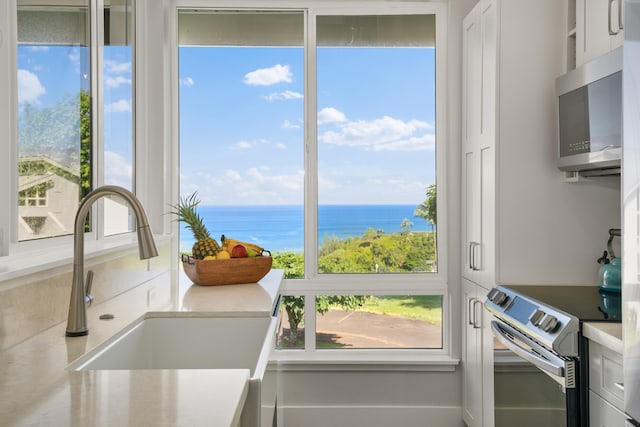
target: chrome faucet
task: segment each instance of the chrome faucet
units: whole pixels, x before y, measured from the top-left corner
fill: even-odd
[[[81,201],[75,218],[74,233],[74,254],[73,277],[66,333],[67,337],[83,336],[88,334],[87,319],[87,306],[91,304],[92,298],[90,294],[93,272],[89,271],[87,275],[87,282],[86,291],[83,277],[84,273],[84,228],[85,220],[93,203],[103,197],[113,195],[122,197],[130,206],[134,212],[136,221],[140,259],[148,259],[158,255],[157,250],[145,212],[140,202],[133,193],[121,187],[115,186],[102,186],[92,191]]]

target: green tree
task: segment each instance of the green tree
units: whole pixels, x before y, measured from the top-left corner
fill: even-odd
[[[437,224],[437,197],[436,184],[430,184],[426,189],[426,195],[427,197],[424,202],[417,206],[414,212],[414,216],[422,218],[431,224],[432,232],[433,230],[433,226]]]
[[[287,314],[289,325],[289,334],[288,341],[290,345],[295,346],[298,340],[299,330],[304,321],[304,296],[283,296],[281,304]],[[304,258],[302,253],[297,253],[290,251],[273,254],[273,268],[285,269],[285,278],[304,278]],[[327,312],[332,306],[337,306],[347,310],[354,309],[363,305],[365,300],[364,296],[316,296],[316,312],[323,314]]]
[[[404,218],[404,219],[401,224],[402,233],[405,234],[407,234],[414,224],[407,218]]]
[[[80,194],[80,199],[84,198],[92,189],[92,132],[92,123],[91,100],[89,93],[83,90],[80,93],[80,178],[81,183]]]
[[[437,253],[436,240],[434,232],[434,225],[437,225],[437,193],[436,184],[431,184],[426,189],[426,195],[427,197],[424,202],[417,206],[414,212],[414,216],[423,218],[424,219],[431,224],[431,233],[433,237],[434,253],[433,259],[437,261]]]

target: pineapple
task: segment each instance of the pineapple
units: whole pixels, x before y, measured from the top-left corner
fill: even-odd
[[[187,224],[187,228],[191,230],[196,241],[192,248],[192,256],[196,259],[201,260],[209,256],[215,257],[221,249],[217,241],[211,237],[209,232],[205,226],[201,217],[196,211],[196,207],[201,202],[197,198],[197,191],[192,194],[181,199],[177,206],[172,207],[176,210],[171,213],[177,215],[177,220]]]

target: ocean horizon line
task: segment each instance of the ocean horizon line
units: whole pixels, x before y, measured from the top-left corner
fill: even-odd
[[[273,252],[291,251],[300,252],[304,247],[304,205],[276,205],[200,205],[199,213],[211,235],[217,238],[223,235],[257,244]],[[411,204],[384,204],[368,205],[364,204],[334,205],[318,205],[318,239],[320,243],[326,236],[342,239],[362,236],[369,229],[390,233],[401,232],[406,229],[416,232],[433,230],[437,228],[423,218],[414,216],[415,206]],[[195,241],[190,231],[182,224],[179,244],[187,250]]]

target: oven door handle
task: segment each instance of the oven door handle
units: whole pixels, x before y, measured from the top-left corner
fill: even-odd
[[[494,336],[505,346],[524,359],[531,363],[538,368],[557,377],[564,378],[564,360],[551,353],[531,340],[527,337],[511,327],[501,322],[492,321],[491,326]],[[532,349],[528,349],[522,346],[509,337],[509,335],[530,345]]]

